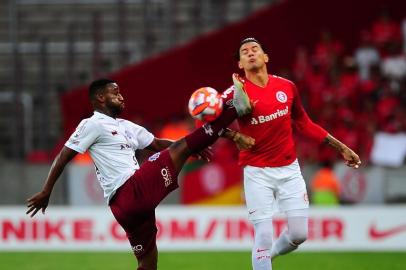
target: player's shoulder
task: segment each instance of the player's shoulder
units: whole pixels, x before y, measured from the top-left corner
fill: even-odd
[[[275,82],[282,84],[287,85],[291,87],[295,87],[294,81],[293,83],[292,81],[282,77],[275,75],[269,75],[270,79],[274,81]]]
[[[128,128],[139,129],[143,129],[144,127],[126,119],[121,118],[117,118],[117,121],[121,124]]]
[[[91,116],[91,117],[83,119],[82,121],[84,121],[90,125],[97,126],[101,125],[105,120],[106,122],[106,116],[102,114],[98,113],[97,115],[96,113]]]

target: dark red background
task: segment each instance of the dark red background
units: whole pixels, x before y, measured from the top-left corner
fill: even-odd
[[[253,36],[260,40],[268,49],[270,57],[270,71],[275,72],[283,68],[289,68],[297,46],[302,44],[310,49],[319,38],[321,30],[328,29],[340,40],[347,45],[346,49],[351,52],[357,44],[360,30],[369,28],[384,7],[388,8],[394,18],[399,21],[406,16],[406,1],[371,0],[367,1],[345,0],[336,1],[316,0],[288,0],[257,12],[245,20],[199,38],[184,46],[173,49],[157,57],[150,59],[139,64],[130,66],[111,75],[117,81],[126,100],[127,107],[123,115],[124,118],[131,118],[136,115],[141,115],[146,121],[165,120],[171,115],[184,114],[187,101],[191,92],[202,86],[211,86],[221,91],[230,85],[232,72],[238,71],[234,53],[239,42],[242,38]],[[90,116],[92,111],[87,99],[87,85],[66,93],[62,98],[62,105],[65,135],[69,135],[82,118]]]

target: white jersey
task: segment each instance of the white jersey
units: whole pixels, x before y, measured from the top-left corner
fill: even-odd
[[[135,150],[144,148],[150,145],[154,138],[153,134],[142,127],[124,119],[116,119],[95,111],[92,117],[82,120],[74,132],[64,146],[84,154],[88,149],[95,166],[97,178],[104,192],[104,197],[109,201],[120,186],[140,168],[135,156]]]

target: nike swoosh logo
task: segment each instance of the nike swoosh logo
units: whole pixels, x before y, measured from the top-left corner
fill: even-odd
[[[392,228],[383,230],[379,230],[377,229],[375,224],[372,224],[369,229],[369,235],[372,239],[377,240],[378,240],[392,236],[396,234],[398,234],[404,231],[406,231],[406,224],[397,226]]]
[[[251,211],[250,211],[247,213],[251,214],[255,213],[257,210],[253,210]]]
[[[267,251],[270,249],[259,249],[258,247],[257,252],[259,253],[260,252]]]

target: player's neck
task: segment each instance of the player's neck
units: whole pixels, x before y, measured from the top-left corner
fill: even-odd
[[[261,87],[265,87],[268,83],[269,78],[268,74],[266,70],[265,71],[261,70],[262,71],[247,71],[245,72],[246,78],[254,84],[259,86]]]
[[[109,110],[106,108],[95,108],[94,110],[98,112],[106,115],[110,117],[115,119],[117,116],[117,115],[113,113]]]

